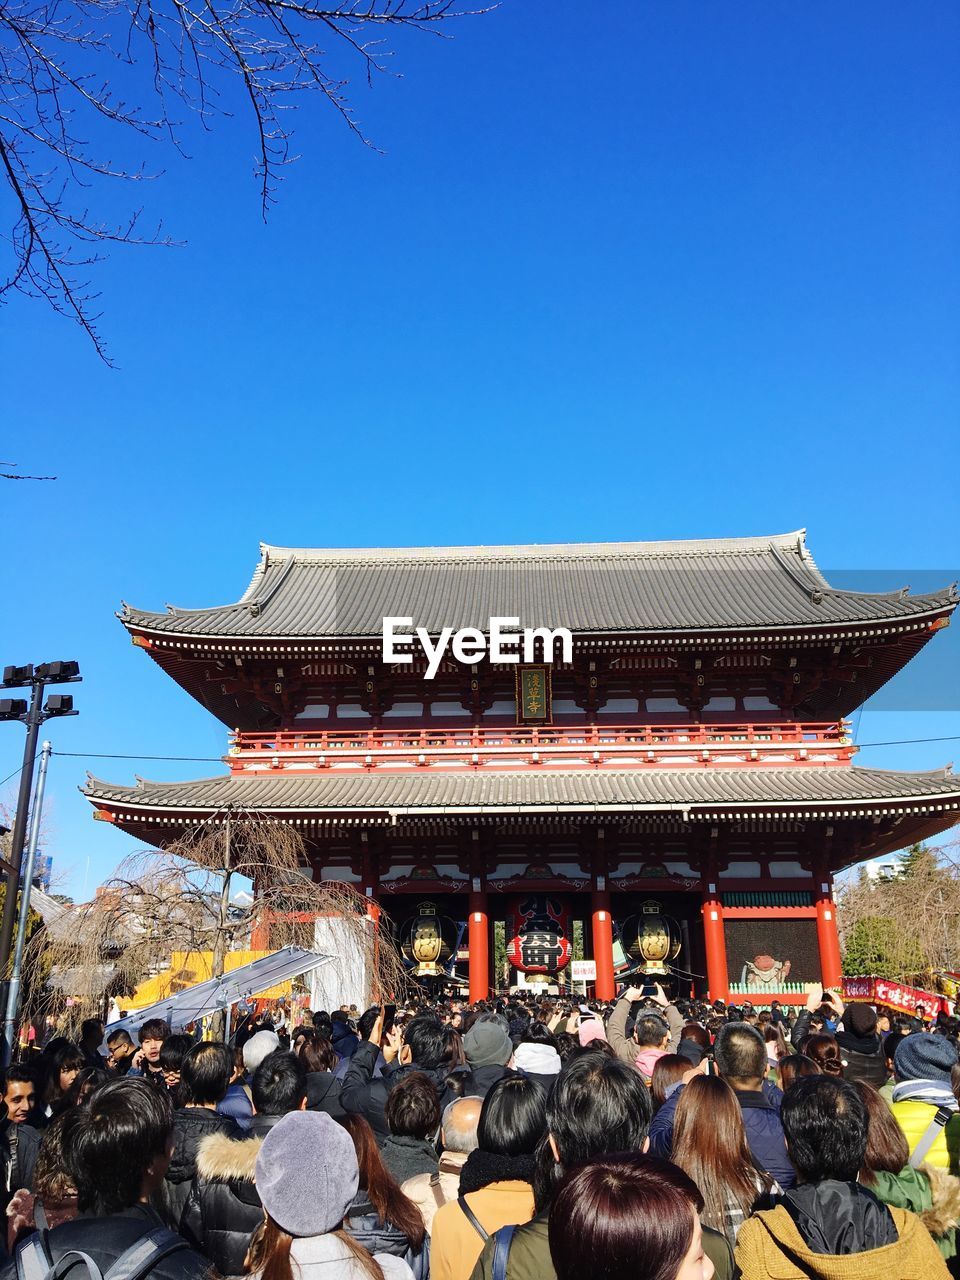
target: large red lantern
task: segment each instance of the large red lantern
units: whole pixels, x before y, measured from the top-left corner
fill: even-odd
[[[572,947],[569,937],[569,911],[561,899],[548,895],[530,895],[516,900],[512,910],[512,935],[506,949],[508,959],[515,968],[525,973],[552,975],[563,969],[571,959]]]

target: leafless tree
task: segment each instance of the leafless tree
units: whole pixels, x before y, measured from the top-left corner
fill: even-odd
[[[214,977],[224,973],[226,954],[250,947],[251,937],[259,933],[268,938],[271,951],[290,944],[312,947],[316,917],[334,915],[345,922],[348,944],[370,952],[365,900],[348,884],[308,879],[302,869],[306,860],[302,838],[293,828],[252,815],[223,813],[162,851],[141,850],[127,858],[89,904],[76,908],[62,928],[48,929],[31,941],[29,965],[70,975],[70,994],[77,1002],[76,1017],[102,1004],[105,968],[115,972],[114,983],[130,994],[142,980],[167,968],[172,952],[212,953]],[[406,988],[402,959],[382,930],[373,953],[373,991],[396,994]],[[256,889],[250,906],[237,906],[233,892],[237,875],[252,881]]]
[[[350,60],[368,83],[389,69],[391,52],[386,40],[404,30],[443,34],[452,19],[484,12],[487,7],[468,8],[459,0],[241,0],[0,0],[0,169],[10,197],[11,266],[0,286],[0,297],[14,290],[47,301],[56,311],[78,321],[105,360],[88,272],[109,244],[171,244],[160,229],[141,231],[141,210],[117,224],[99,217],[89,202],[100,197],[105,182],[156,177],[145,167],[114,163],[106,149],[112,131],[121,150],[124,135],[167,144],[182,153],[186,119],[194,114],[207,129],[217,115],[245,109],[256,137],[260,201],[265,216],[282,168],[291,161],[289,111],[306,92],[319,94],[363,144],[371,145],[346,94]],[[90,144],[91,134],[105,140]]]

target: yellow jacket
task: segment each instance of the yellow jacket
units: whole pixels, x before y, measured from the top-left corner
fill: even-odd
[[[807,1246],[787,1210],[780,1205],[772,1210],[758,1213],[744,1223],[737,1237],[736,1258],[743,1280],[915,1280],[950,1280],[947,1267],[931,1236],[914,1213],[894,1207],[889,1208],[899,1238],[895,1243],[856,1254],[840,1255],[818,1254]]]
[[[463,1212],[456,1199],[438,1209],[433,1219],[431,1238],[430,1269],[431,1280],[468,1280],[484,1246],[484,1241]],[[534,1199],[531,1184],[517,1179],[492,1183],[475,1192],[469,1193],[463,1198],[489,1235],[506,1225],[517,1225],[528,1222],[534,1214]]]
[[[933,1103],[910,1099],[892,1103],[891,1110],[906,1138],[911,1155],[938,1110]],[[925,1163],[946,1170],[955,1175],[960,1174],[960,1112],[956,1112],[938,1134],[932,1146],[925,1157]]]

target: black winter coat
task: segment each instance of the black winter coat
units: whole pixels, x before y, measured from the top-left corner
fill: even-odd
[[[156,1194],[155,1207],[166,1224],[179,1232],[192,1181],[196,1174],[196,1160],[199,1144],[204,1137],[218,1133],[233,1137],[240,1137],[241,1131],[232,1120],[204,1107],[184,1107],[174,1112],[174,1152],[163,1183]]]
[[[340,1099],[341,1104],[348,1113],[362,1115],[372,1126],[379,1146],[387,1138],[389,1131],[384,1112],[387,1096],[394,1086],[407,1074],[414,1071],[421,1072],[433,1081],[439,1094],[441,1111],[458,1096],[445,1086],[445,1072],[424,1068],[416,1064],[400,1067],[388,1062],[380,1079],[371,1078],[379,1053],[378,1046],[364,1040],[351,1058],[350,1066],[343,1081]]]
[[[152,1206],[138,1204],[118,1214],[101,1217],[82,1216],[53,1228],[47,1236],[48,1247],[55,1262],[71,1251],[81,1251],[90,1255],[104,1274],[129,1247],[163,1224]],[[210,1272],[209,1263],[191,1248],[173,1252],[148,1273],[148,1280],[207,1280]],[[0,1270],[0,1280],[16,1280],[16,1262],[10,1258]]]
[[[341,1082],[329,1071],[309,1072],[306,1077],[307,1109],[325,1112],[335,1119],[339,1120],[345,1117],[346,1113],[341,1103]]]
[[[197,1151],[196,1172],[181,1221],[181,1228],[186,1238],[211,1261],[216,1271],[223,1276],[241,1276],[250,1236],[263,1219],[263,1209],[253,1180],[256,1159],[265,1136],[281,1117],[254,1116],[251,1131],[239,1138],[220,1133],[213,1133],[203,1138]]]

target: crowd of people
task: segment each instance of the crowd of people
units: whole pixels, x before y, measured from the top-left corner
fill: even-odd
[[[194,1280],[238,1276],[267,1280],[580,1280],[593,1276],[639,1280],[760,1280],[960,1277],[960,1075],[957,1018],[924,1023],[816,991],[797,1015],[774,1000],[768,1009],[668,999],[661,988],[627,988],[610,1007],[522,995],[470,1005],[448,999],[313,1013],[291,1028],[251,1014],[226,1044],[146,1021],[134,1036],[88,1019],[76,1043],[58,1036],[3,1073],[0,1130],[7,1254],[0,1280],[85,1280]]]

